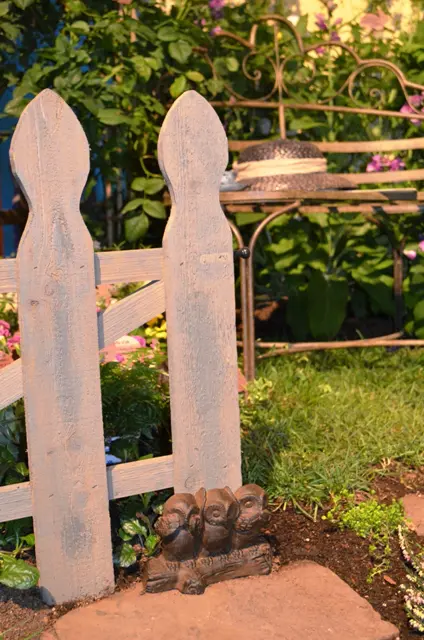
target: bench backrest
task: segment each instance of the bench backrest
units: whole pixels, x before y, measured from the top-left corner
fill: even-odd
[[[402,121],[414,119],[418,125],[424,120],[424,115],[410,96],[424,92],[424,86],[408,80],[398,66],[385,59],[361,59],[351,46],[339,41],[331,40],[306,46],[300,34],[289,20],[278,14],[268,14],[260,17],[252,26],[248,40],[225,30],[215,33],[222,56],[213,58],[205,51],[205,57],[217,84],[217,97],[210,103],[217,109],[225,112],[246,109],[277,115],[279,135],[285,139],[287,126],[286,119],[288,110],[314,112],[329,114],[345,114],[356,119],[349,136],[353,142],[337,141],[314,142],[325,154],[371,154],[394,153],[424,149],[424,137],[366,141],[360,141],[357,137],[364,137],[361,116],[383,119],[388,123],[391,118]],[[357,184],[395,183],[424,180],[424,169],[348,173],[349,179]],[[309,101],[309,91],[316,81],[319,59],[327,53],[327,61],[333,68],[346,69],[339,86],[331,88],[313,102]],[[229,140],[230,151],[237,152],[253,144],[263,142],[263,138],[259,140]],[[375,106],[361,106],[360,99],[365,76],[372,86],[368,90],[368,101],[377,102]],[[385,108],[390,90],[397,92],[397,109]],[[232,75],[223,65],[224,56],[231,56]],[[401,104],[408,104],[412,111],[400,110]],[[389,103],[396,104],[392,96]]]

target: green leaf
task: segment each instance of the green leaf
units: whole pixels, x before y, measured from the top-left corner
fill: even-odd
[[[142,177],[138,178],[135,178],[131,184],[131,188],[136,191],[144,191],[146,194],[151,195],[156,193],[160,191],[164,186],[164,180],[161,178],[147,178]]]
[[[154,552],[158,545],[160,539],[158,536],[154,535],[149,535],[146,539],[144,545],[146,553],[146,555],[150,555]]]
[[[224,89],[224,83],[221,79],[217,78],[212,78],[207,81],[207,87],[211,94],[214,96],[219,93]]]
[[[188,60],[192,52],[192,48],[186,41],[182,40],[178,40],[177,42],[172,42],[169,46],[169,53],[174,59],[184,65]]]
[[[88,23],[84,21],[80,20],[82,21],[77,21],[71,24],[70,29],[75,32],[80,33],[86,34],[90,32],[90,27]]]
[[[179,35],[178,31],[176,31],[174,27],[170,26],[164,26],[157,32],[157,36],[159,40],[166,42],[176,41],[179,37]]]
[[[201,82],[205,79],[203,75],[200,72],[196,71],[189,71],[186,73],[186,77],[190,80],[197,83]]]
[[[0,2],[0,17],[6,16],[9,11],[9,2]]]
[[[15,5],[19,8],[23,10],[24,10],[29,7],[29,6],[35,2],[35,0],[13,0]]]
[[[121,124],[132,124],[132,119],[121,112],[117,109],[110,109],[100,109],[97,115],[98,119],[104,124],[114,126]]]
[[[226,58],[226,63],[227,69],[231,72],[237,72],[239,68],[239,63],[236,57],[231,56]]]
[[[33,533],[25,536],[22,536],[21,539],[28,547],[34,547],[35,545],[35,536]]]
[[[415,306],[413,311],[414,321],[415,321],[414,326],[414,332],[416,336],[420,339],[424,339],[424,300],[420,300]]]
[[[382,313],[393,316],[394,312],[393,283],[393,278],[386,275],[382,275],[377,279],[374,280],[370,278],[363,277],[357,278],[355,272],[352,272],[352,275],[368,296],[371,302],[371,308],[374,313]]]
[[[307,298],[307,291],[298,290],[297,292],[290,295],[287,304],[287,317],[286,315],[287,322],[294,335],[295,339],[299,341],[306,340],[309,332]]]
[[[22,560],[17,559],[12,556],[0,554],[0,583],[10,588],[23,589],[28,589],[34,587],[37,583],[39,579],[39,573],[36,567],[33,566]]]
[[[136,198],[136,199],[129,201],[124,207],[121,211],[121,214],[124,214],[133,211],[138,208],[142,206],[144,202],[144,198]]]
[[[29,471],[27,466],[24,462],[20,462],[16,464],[16,470],[20,475],[25,476],[25,477],[29,475]]]
[[[144,57],[140,55],[135,56],[131,59],[138,74],[140,76],[147,82],[150,79],[152,71],[152,67],[149,65]]]
[[[344,278],[332,275],[326,275],[319,271],[314,271],[310,279],[307,292],[308,294],[308,313],[310,330],[314,338],[319,339],[331,339],[337,334],[345,318],[347,301],[349,296],[348,281]]]
[[[184,76],[180,76],[173,82],[170,88],[170,93],[172,97],[177,98],[186,90],[188,86],[186,77]]]
[[[140,535],[146,538],[147,534],[147,530],[145,526],[140,524],[137,519],[131,519],[133,520],[128,520],[122,523],[122,528],[125,533],[131,536]]]
[[[146,234],[149,227],[149,219],[143,212],[141,215],[125,220],[125,235],[128,242],[135,242],[140,239]]]
[[[156,58],[152,57],[146,57],[145,60],[146,62],[151,68],[152,69],[156,71],[160,69],[161,65],[160,61]]]
[[[114,563],[123,568],[129,567],[135,563],[137,559],[136,554],[132,546],[128,543],[124,543],[117,551],[114,557]]]
[[[153,200],[145,200],[143,207],[144,211],[149,215],[154,218],[161,219],[166,219],[166,211],[164,206],[161,201]]]

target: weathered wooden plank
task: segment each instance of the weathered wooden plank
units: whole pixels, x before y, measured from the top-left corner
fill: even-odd
[[[164,312],[165,308],[165,302],[164,283],[160,281],[149,284],[133,294],[109,307],[105,312],[98,314],[98,348],[102,349],[116,341],[118,338]],[[22,363],[20,359],[0,370],[0,410],[23,397]]]
[[[22,370],[21,361],[18,360],[0,370],[0,410],[20,399],[23,395],[23,391]]]
[[[25,482],[0,487],[0,524],[11,520],[32,516],[31,486],[29,482]]]
[[[162,248],[141,250],[101,252],[94,254],[95,274],[96,285],[102,284],[129,283],[162,279]],[[0,293],[15,292],[17,288],[16,269],[16,259],[11,259],[0,260]]]
[[[42,597],[49,603],[67,602],[89,596],[98,596],[113,589],[114,583],[107,486],[105,468],[99,368],[94,265],[92,240],[79,212],[79,202],[89,169],[89,148],[84,132],[72,111],[60,97],[46,89],[28,105],[21,116],[12,140],[10,155],[12,169],[29,203],[29,217],[19,248],[17,260],[18,305],[21,340],[27,435],[37,559]]]
[[[109,496],[110,500],[163,489],[169,488],[173,486],[173,455],[115,465],[111,466],[107,468],[107,473]]]
[[[121,251],[99,252],[94,254],[96,279],[96,285],[101,284],[128,283],[162,279],[162,248],[154,248],[156,249],[133,250]]]
[[[163,242],[164,273],[168,334],[168,357],[170,376],[171,410],[174,465],[174,486],[176,492],[193,492],[201,487],[212,488],[227,485],[235,489],[241,484],[241,466],[239,412],[237,393],[237,362],[235,320],[234,270],[231,232],[219,202],[219,184],[228,160],[227,139],[217,115],[203,97],[190,90],[176,101],[167,115],[159,137],[159,163],[172,197],[171,217],[165,231]]]
[[[131,496],[150,491],[156,491],[172,487],[173,481],[173,455],[110,466],[106,468],[109,500]],[[32,515],[31,482],[27,482],[0,487],[0,523]]]
[[[16,291],[16,259],[0,259],[0,293],[7,293]]]
[[[221,192],[220,197],[221,204],[240,204],[244,203],[249,204],[273,202],[286,202],[299,199],[307,201],[319,200],[322,203],[334,201],[388,202],[413,201],[417,199],[417,191],[414,189],[405,189],[385,189],[324,191],[308,192],[298,190],[272,191],[265,191],[261,192],[257,191]]]
[[[165,311],[165,298],[164,283],[161,281],[148,284],[136,292],[114,304],[98,315],[98,339],[99,349],[109,345],[116,341],[117,339],[159,315]]]

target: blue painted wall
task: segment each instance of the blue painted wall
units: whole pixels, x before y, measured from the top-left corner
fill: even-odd
[[[12,199],[14,194],[14,190],[12,176],[10,168],[9,157],[10,139],[0,144],[0,201],[2,208],[10,208],[12,205]],[[17,229],[14,225],[5,225],[3,228],[4,242],[4,258],[16,252],[18,242]],[[0,119],[0,131],[8,130],[15,124],[15,119],[11,118]],[[4,106],[12,97],[12,91],[8,90],[0,98],[0,113]]]

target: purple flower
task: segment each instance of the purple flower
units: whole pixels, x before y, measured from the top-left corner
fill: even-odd
[[[405,103],[400,110],[401,113],[411,114],[411,115],[415,114],[415,112],[411,106],[409,104]],[[411,124],[413,124],[417,126],[421,124],[421,120],[420,120],[416,118],[411,118]]]
[[[133,336],[139,343],[141,347],[146,347],[147,344],[145,338],[141,336],[135,335],[137,336]]]
[[[332,31],[330,35],[330,39],[334,42],[339,42],[341,40],[340,37],[336,31]]]
[[[333,26],[337,26],[341,25],[343,21],[342,18],[337,18],[335,21]]]
[[[315,49],[315,50],[318,56],[325,54],[325,48],[326,47],[320,46]]]
[[[396,157],[396,158],[392,160],[389,167],[391,171],[395,171],[402,170],[405,168],[405,163],[398,157]]]
[[[218,19],[222,18],[223,14],[224,0],[209,0],[208,4],[211,14],[214,19]]]
[[[413,260],[416,258],[417,254],[418,253],[414,250],[404,250],[403,253],[408,259]]]
[[[3,320],[0,320],[0,337],[4,336],[4,337],[8,338],[11,334],[10,333],[10,324],[7,322]]]
[[[320,13],[316,13],[318,14],[315,14],[316,21],[315,23],[318,28],[319,29],[323,31],[328,31],[328,26],[325,20],[325,16]]]

